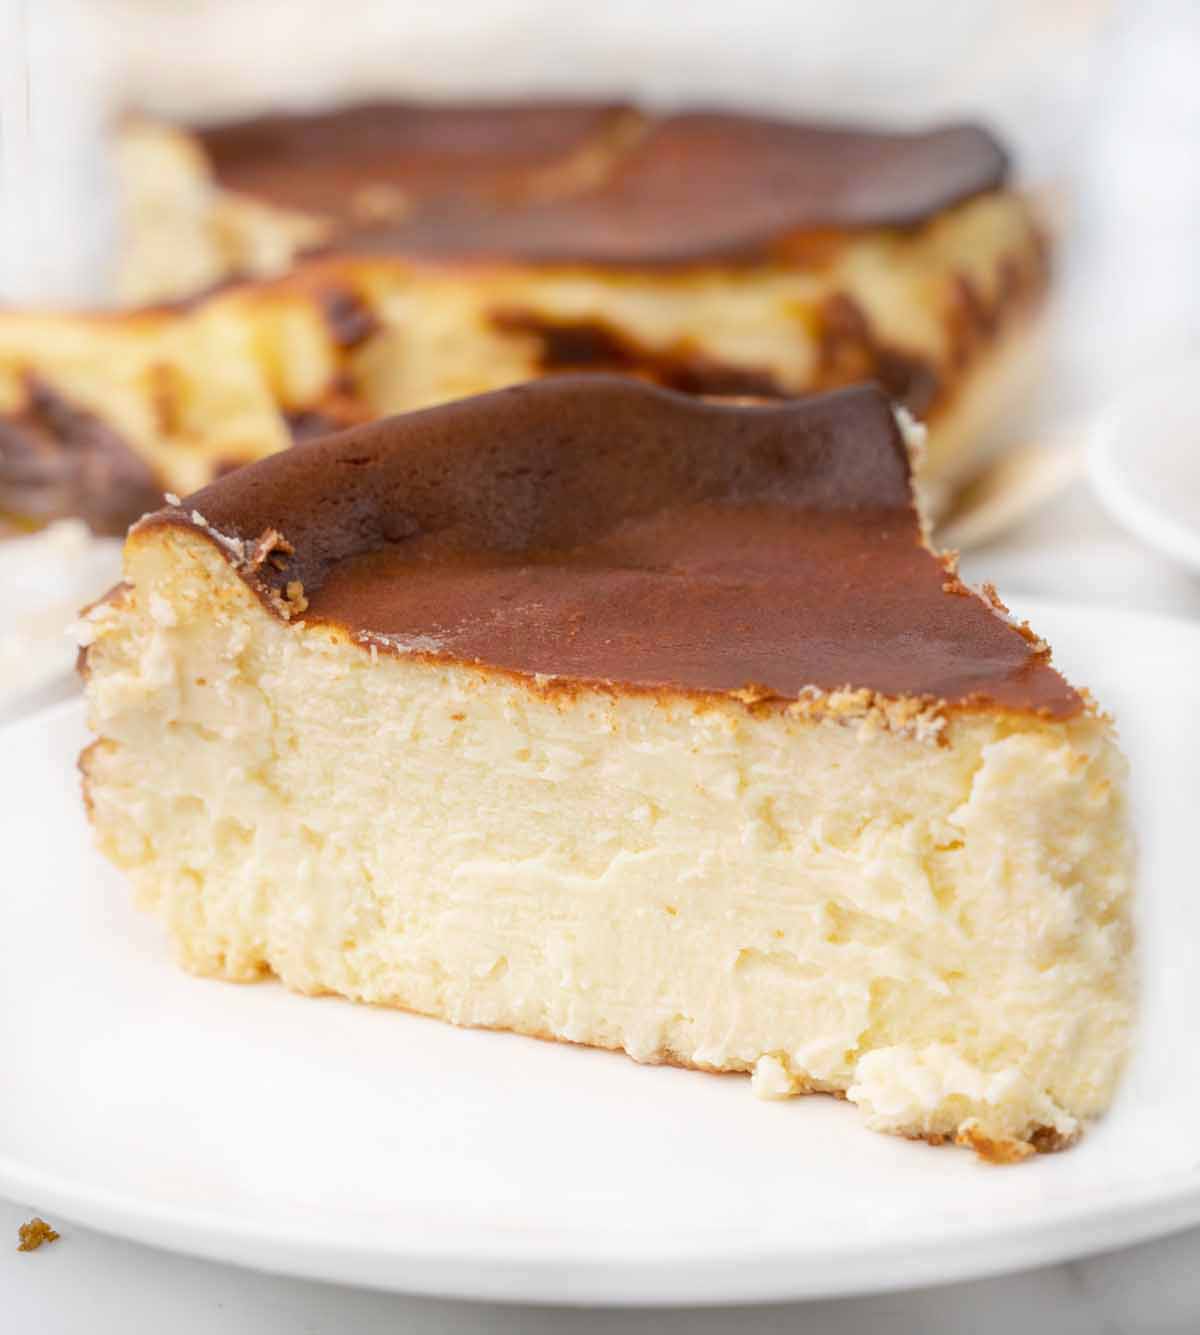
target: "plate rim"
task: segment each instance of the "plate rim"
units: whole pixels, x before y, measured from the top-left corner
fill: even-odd
[[[934,1231],[899,1252],[893,1240],[820,1253],[805,1249],[802,1279],[797,1279],[798,1252],[782,1247],[750,1254],[723,1247],[708,1252],[694,1247],[684,1257],[596,1254],[589,1246],[541,1260],[520,1248],[456,1249],[430,1244],[415,1231],[402,1237],[400,1248],[331,1241],[305,1232],[229,1221],[215,1212],[150,1204],[104,1190],[72,1188],[49,1175],[16,1168],[10,1156],[0,1156],[0,1194],[18,1203],[36,1198],[38,1209],[99,1232],[162,1250],[256,1271],[416,1296],[521,1304],[632,1307],[748,1305],[862,1296],[934,1287],[1049,1266],[1159,1238],[1200,1223],[1200,1171],[1164,1190],[1158,1178],[1123,1189],[1121,1197],[1099,1207],[1080,1202],[1043,1210],[1035,1226],[1018,1217],[988,1235],[952,1245]]]
[[[466,1246],[456,1247],[422,1233],[417,1219],[400,1221],[384,1245],[369,1239],[333,1240],[291,1222],[282,1230],[275,1221],[232,1219],[214,1209],[177,1206],[60,1177],[0,1151],[0,1194],[89,1228],[163,1250],[270,1273],[416,1295],[513,1303],[583,1305],[605,1307],[742,1304],[844,1297],[935,1286],[1053,1264],[1149,1240],[1200,1223],[1200,1162],[1183,1175],[1168,1173],[1121,1185],[1113,1199],[1098,1203],[1089,1197],[1044,1203],[1034,1223],[1020,1211],[985,1234],[956,1239],[952,1247],[935,1227],[914,1237],[901,1252],[893,1239],[832,1247],[827,1252],[758,1243],[743,1251],[726,1240],[690,1246],[685,1254],[596,1251],[594,1241],[558,1239],[552,1254],[538,1253],[544,1234],[533,1234],[535,1246],[496,1235],[489,1246],[465,1229]],[[1014,595],[1012,601],[1035,622],[1040,616],[1119,617],[1193,639],[1200,654],[1200,624],[1188,618],[1043,597]],[[35,733],[84,710],[79,695],[0,725],[0,736],[23,728]]]
[[[1087,473],[1093,490],[1106,513],[1128,533],[1147,545],[1150,549],[1179,563],[1192,572],[1200,572],[1200,531],[1194,531],[1171,514],[1163,511],[1147,500],[1128,481],[1127,457],[1119,450],[1121,414],[1113,412],[1094,427],[1092,440],[1087,452]]]

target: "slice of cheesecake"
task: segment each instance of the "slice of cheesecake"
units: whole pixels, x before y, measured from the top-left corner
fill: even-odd
[[[539,382],[345,432],[259,463],[141,521],[126,541],[126,582],[87,616],[85,668],[93,744],[82,759],[88,807],[103,851],[130,874],[142,904],[160,915],[186,968],[239,981],[274,974],[291,988],[409,1009],[456,1022],[624,1050],[640,1061],[751,1073],[759,1094],[834,1091],[857,1104],[872,1128],[936,1140],[954,1137],[1000,1159],[1065,1144],[1109,1104],[1129,1043],[1132,1010],[1131,857],[1121,761],[1109,722],[1051,667],[1047,647],[927,548],[911,495],[908,457],[886,396],[866,386],[783,406],[717,406],[620,379],[581,377]]]
[[[930,428],[919,480],[930,494],[949,495],[1002,437],[1040,368],[1037,333],[1047,280],[1045,233],[994,138],[970,125],[896,133],[697,112],[652,118],[628,108],[513,104],[454,108],[380,106],[230,125],[198,136],[130,127],[133,261],[139,299],[189,296],[177,306],[95,315],[0,311],[0,514],[30,522],[76,513],[117,532],[145,511],[146,486],[185,495],[231,469],[327,431],[552,374],[584,370],[626,374],[697,395],[790,398],[872,378]],[[209,268],[197,248],[208,232],[238,241]],[[293,239],[296,217],[331,248],[318,259]],[[197,297],[198,273],[209,283],[252,275],[262,280]],[[407,201],[393,216],[378,211],[390,193]]]

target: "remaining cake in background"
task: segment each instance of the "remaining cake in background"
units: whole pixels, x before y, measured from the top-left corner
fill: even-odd
[[[618,106],[516,104],[466,107],[367,106],[322,115],[275,117],[193,133],[135,122],[123,134],[129,226],[126,292],[141,302],[188,298],[178,306],[96,317],[0,313],[0,512],[35,521],[78,512],[111,530],[144,512],[146,488],[185,494],[231,468],[326,431],[552,373],[614,370],[697,395],[786,398],[872,378],[930,427],[920,481],[934,495],[952,490],[996,441],[1038,365],[1036,327],[1046,284],[1046,239],[1027,200],[1011,185],[1004,151],[981,129],[958,125],[919,133],[860,130],[703,112],[656,117]],[[199,288],[279,274],[198,298]]]
[[[187,968],[240,981],[274,973],[291,988],[411,1009],[452,1021],[625,1050],[639,1060],[750,1073],[760,1094],[843,1093],[877,1130],[963,1142],[999,1160],[1064,1145],[1109,1104],[1127,1050],[1132,1014],[1130,845],[1121,760],[1108,722],[1051,667],[1047,648],[925,546],[910,490],[908,458],[885,396],[862,387],[783,406],[719,406],[606,376],[540,382],[365,427],[267,459],[141,521],[126,541],[126,582],[84,620],[86,693],[95,742],[82,758],[87,802],[100,845],[164,922]]]

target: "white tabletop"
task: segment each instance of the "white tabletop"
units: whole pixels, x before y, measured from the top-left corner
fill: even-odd
[[[167,1331],[174,1335],[381,1335],[405,1330],[447,1334],[484,1331],[498,1335],[590,1335],[651,1330],[668,1335],[783,1335],[805,1330],[831,1335],[931,1335],[935,1332],[969,1332],[973,1335],[1011,1335],[1012,1330],[1060,1335],[1193,1335],[1200,1323],[1200,1230],[1103,1256],[1006,1277],[892,1295],[743,1309],[595,1310],[513,1307],[403,1297],[275,1277],[166,1254],[62,1224],[62,1239],[30,1254],[0,1248],[0,1305],[6,1330],[52,1335],[128,1335],[132,1332]],[[15,1241],[18,1224],[30,1216],[28,1209],[0,1202],[0,1237]]]

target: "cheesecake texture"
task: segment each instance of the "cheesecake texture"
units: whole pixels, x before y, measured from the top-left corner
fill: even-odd
[[[456,107],[365,106],[316,116],[279,116],[192,133],[137,123],[123,131],[129,243],[125,293],[138,309],[96,316],[0,311],[0,514],[30,523],[81,513],[102,531],[119,531],[147,510],[146,492],[188,494],[234,468],[326,432],[535,378],[576,371],[619,372],[695,395],[786,399],[872,378],[930,428],[920,481],[931,494],[951,493],[1011,420],[1039,366],[1037,332],[1048,272],[1045,235],[1028,200],[1012,185],[1005,153],[987,133],[969,125],[898,134],[703,112],[654,117],[623,106],[515,104]]]
[[[966,1143],[999,1160],[1066,1145],[1110,1102],[1126,1055],[1133,1012],[1131,859],[1122,762],[1108,721],[1052,668],[1046,647],[927,548],[912,497],[907,454],[886,395],[866,386],[777,407],[714,405],[621,379],[564,376],[364,427],[263,461],[141,521],[126,540],[126,582],[84,617],[84,668],[93,743],[80,762],[97,841],[163,922],[186,968],[239,981],[274,975],[294,990],[404,1008],[450,1021],[623,1050],[638,1060],[749,1074],[764,1098],[824,1090],[847,1097],[878,1131]]]

